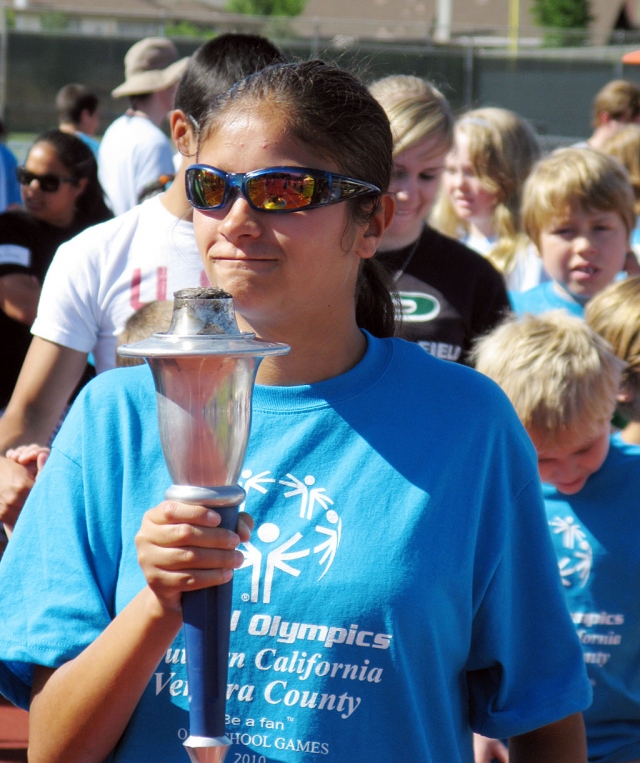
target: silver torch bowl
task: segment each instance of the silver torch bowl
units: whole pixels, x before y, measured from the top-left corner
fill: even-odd
[[[246,494],[236,483],[242,466],[250,430],[252,393],[258,367],[263,357],[286,354],[290,349],[287,345],[256,340],[254,334],[239,332],[231,295],[214,287],[175,291],[172,321],[167,334],[156,333],[150,339],[117,348],[120,355],[145,359],[151,369],[156,389],[159,434],[164,457],[173,483],[164,494],[166,499],[212,507],[221,514],[221,527],[236,530],[238,509]],[[193,763],[217,763],[223,760],[230,743],[225,730],[227,674],[230,631],[232,581],[224,585],[183,594],[183,617],[189,691],[190,734],[184,745]]]

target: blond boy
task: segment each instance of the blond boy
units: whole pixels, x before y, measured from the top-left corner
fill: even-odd
[[[618,162],[611,157],[588,148],[569,148],[556,151],[535,166],[524,187],[522,215],[525,231],[536,247],[550,280],[528,291],[510,295],[514,310],[519,316],[527,313],[538,314],[554,309],[563,309],[572,314],[582,316],[586,302],[613,281],[617,274],[623,270],[626,256],[630,249],[630,235],[635,225],[634,194],[626,172]]]
[[[624,427],[620,436],[626,443],[640,445],[640,275],[613,283],[597,295],[589,302],[585,314],[586,323],[610,344],[615,354],[625,362],[626,366],[618,396],[618,410],[622,420],[620,425]]]
[[[164,301],[152,301],[145,304],[128,318],[122,331],[117,338],[117,347],[127,344],[132,344],[151,337],[155,332],[167,332],[171,322],[173,311],[173,299]],[[127,357],[116,354],[116,367],[126,367],[140,365],[145,362],[141,358]]]
[[[624,364],[611,350],[606,342],[579,319],[559,310],[507,321],[479,343],[475,351],[476,368],[496,381],[509,397],[536,448],[550,530],[555,545],[568,606],[582,644],[585,662],[594,690],[594,704],[584,713],[590,761],[604,763],[640,762],[640,554],[640,510],[640,447],[626,444],[618,435],[610,437],[609,421],[614,410]]]

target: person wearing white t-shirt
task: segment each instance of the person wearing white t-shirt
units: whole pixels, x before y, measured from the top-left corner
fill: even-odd
[[[128,317],[147,302],[171,298],[175,289],[208,284],[192,232],[191,209],[185,194],[185,169],[192,163],[196,148],[194,128],[206,114],[213,99],[237,80],[272,63],[285,61],[280,51],[265,38],[255,35],[224,34],[204,44],[194,53],[177,89],[175,110],[170,116],[171,135],[183,158],[175,180],[167,191],[104,225],[96,226],[58,250],[46,279],[32,332],[34,336],[6,413],[0,418],[0,451],[31,443],[47,444],[86,363],[87,353],[93,352],[98,373],[114,367],[116,339]],[[0,519],[10,531],[34,482],[26,467],[0,456]]]
[[[114,98],[129,96],[131,108],[107,129],[100,145],[99,154],[99,177],[114,213],[120,215],[137,205],[141,190],[164,174],[173,174],[172,146],[160,127],[173,107],[177,83],[188,62],[188,58],[178,59],[178,52],[174,44],[166,38],[146,38],[131,46],[125,57],[125,82],[111,92]]]

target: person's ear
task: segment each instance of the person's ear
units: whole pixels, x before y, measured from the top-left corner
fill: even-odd
[[[190,157],[195,157],[197,149],[197,143],[192,122],[188,116],[181,109],[176,109],[170,115],[169,119],[172,138],[177,149],[183,156]]]
[[[79,198],[85,190],[88,183],[88,178],[80,178],[76,181],[75,186],[76,194],[75,199]]]
[[[632,388],[628,383],[623,381],[617,394],[616,398],[619,403],[629,404],[633,402],[635,398],[635,394]]]
[[[640,275],[640,263],[636,255],[635,251],[629,246],[629,250],[626,255],[625,258],[623,269],[627,274],[627,275],[631,277]]]
[[[396,205],[394,196],[388,193],[381,195],[379,208],[369,221],[366,229],[363,234],[362,243],[360,248],[359,255],[362,259],[367,259],[373,257],[376,252],[384,234],[392,222]]]

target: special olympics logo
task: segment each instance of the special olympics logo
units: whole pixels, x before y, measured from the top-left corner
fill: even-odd
[[[560,541],[562,551],[558,553],[558,562],[563,585],[568,588],[575,586],[584,587],[589,579],[593,561],[593,550],[583,529],[573,516],[569,515],[565,517],[554,517],[549,523],[553,535]]]
[[[281,528],[273,522],[266,522],[257,527],[256,534],[262,545],[262,550],[249,541],[240,549],[246,559],[240,569],[251,568],[251,591],[249,600],[255,603],[259,602],[262,581],[262,603],[270,603],[274,581],[281,574],[298,577],[302,570],[295,563],[312,555],[318,555],[318,563],[322,571],[317,580],[325,576],[333,563],[341,540],[342,522],[337,512],[332,507],[335,503],[326,493],[326,488],[316,487],[316,478],[308,474],[302,480],[289,473],[282,480],[276,480],[268,470],[254,475],[248,468],[242,472],[243,486],[248,496],[252,489],[264,495],[279,485],[287,489],[282,492],[284,499],[297,499],[296,507],[299,517],[308,521],[314,532],[314,542],[309,543],[309,535],[298,532],[287,538],[283,538]]]

